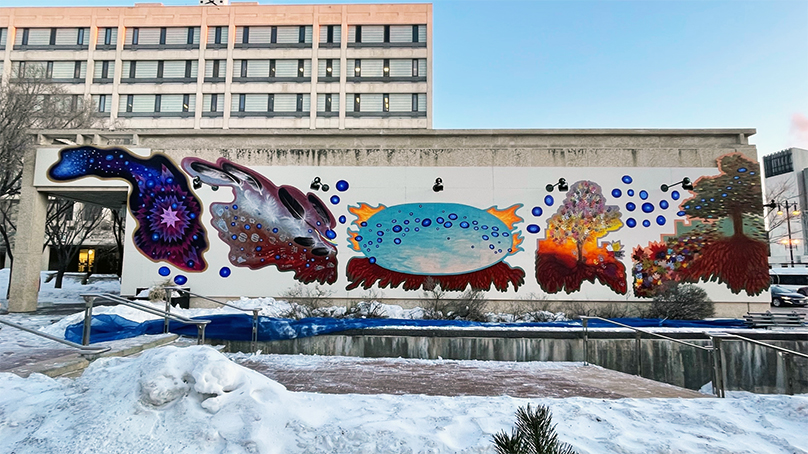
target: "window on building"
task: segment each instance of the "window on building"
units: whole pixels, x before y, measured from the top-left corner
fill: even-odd
[[[390,41],[390,25],[385,25],[384,28],[384,33],[383,42],[385,43],[389,43]]]
[[[390,75],[390,60],[388,59],[384,59],[383,64],[383,77],[389,77]]]
[[[296,103],[296,110],[297,112],[301,112],[303,109],[303,94],[297,94]]]
[[[241,112],[245,112],[246,106],[246,94],[239,94],[239,98],[238,111]]]
[[[412,28],[412,42],[414,43],[418,43],[419,41],[419,37],[420,33],[419,32],[419,26],[417,25],[413,25]]]
[[[360,96],[359,94],[355,94],[354,97],[354,112],[360,112]]]
[[[156,77],[161,80],[164,76],[164,61],[158,61],[157,64],[157,72]]]
[[[249,42],[249,28],[248,26],[244,26],[242,29],[242,43],[244,44],[248,44]]]
[[[274,112],[275,108],[275,98],[274,94],[269,94],[268,96],[267,107],[267,111],[270,112]]]
[[[28,28],[24,28],[22,32],[22,43],[20,43],[24,46],[27,46],[29,41],[30,33],[30,29]]]
[[[357,25],[355,28],[355,42],[357,43],[361,43],[362,41],[362,27],[361,25]]]
[[[218,26],[216,27],[215,28],[215,34],[214,43],[217,44],[222,44],[222,28],[224,27]],[[214,76],[217,77],[219,76]]]
[[[56,44],[57,33],[57,29],[51,27],[50,32],[49,45],[53,46],[54,45]]]
[[[355,61],[354,70],[354,77],[361,77],[361,61],[360,59],[356,59]]]
[[[154,99],[154,112],[158,112],[157,113],[161,112],[162,96],[163,95],[157,94]]]
[[[76,44],[78,45],[82,45],[84,44],[84,40],[85,32],[84,28],[79,28],[77,31],[77,40]]]
[[[220,61],[215,59],[212,63],[212,77],[214,78],[218,78],[220,73]]]
[[[326,43],[334,43],[334,26],[332,25],[328,25],[327,28],[327,32]]]
[[[107,95],[99,95],[98,102],[98,112],[106,112]]]
[[[139,42],[139,28],[136,27],[132,29],[132,45],[137,45]]]
[[[413,112],[417,112],[419,110],[418,95],[419,94],[412,94],[412,110]]]
[[[192,78],[192,73],[193,61],[189,60],[188,59],[185,63],[185,73],[184,77],[187,78]]]
[[[131,112],[133,111],[134,103],[134,95],[130,94],[127,97],[126,112]]]
[[[306,27],[304,26],[299,26],[298,37],[298,43],[305,43],[306,31]]]
[[[298,66],[297,77],[304,77],[305,71],[305,64],[303,59],[299,59],[298,62]]]
[[[268,76],[273,79],[276,75],[276,60],[272,59],[270,61],[269,68],[269,72]]]
[[[112,30],[111,28],[107,28],[105,29],[104,38],[104,45],[108,46],[113,44],[112,43]]]
[[[270,43],[275,44],[277,43],[278,39],[278,28],[274,25],[271,29]]]
[[[18,67],[18,78],[25,78],[26,76],[26,62],[24,61],[20,61]]]
[[[129,78],[130,78],[134,79],[136,76],[136,61],[131,61],[129,65]]]
[[[109,61],[103,61],[101,65],[101,78],[109,78]]]
[[[246,60],[242,60],[241,62],[240,77],[247,77],[248,71],[248,61]]]
[[[333,60],[331,59],[327,59],[326,62],[326,77],[333,77]]]
[[[383,112],[389,112],[390,110],[390,95],[388,94],[383,94],[383,103],[382,108]]]
[[[188,27],[187,32],[187,39],[186,44],[191,45],[193,45],[195,40],[195,27]]]
[[[46,64],[45,78],[50,80],[53,76],[53,70],[54,62],[49,60]]]
[[[77,60],[74,64],[73,78],[76,79],[81,79],[82,67],[82,62]]]
[[[332,110],[332,94],[326,94],[325,97],[325,112],[331,112]]]
[[[189,94],[185,94],[183,95],[182,106],[182,112],[189,112],[190,106],[190,96]]]
[[[218,110],[218,94],[212,94],[210,99],[211,99],[209,108],[210,112],[217,112]]]
[[[167,28],[163,26],[160,30],[159,43],[160,45],[164,45],[166,44],[167,32]]]
[[[792,172],[793,172],[793,163],[791,150],[785,150],[763,157],[765,177],[770,177]]]
[[[412,76],[414,77],[418,77],[419,75],[419,60],[417,59],[412,59]]]

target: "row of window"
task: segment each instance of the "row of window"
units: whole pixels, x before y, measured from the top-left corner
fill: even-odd
[[[348,27],[348,45],[352,47],[375,46],[421,46],[426,44],[426,25],[356,25]],[[313,26],[309,25],[295,26],[236,26],[234,47],[311,47]],[[186,27],[127,27],[124,42],[124,49],[199,48],[201,26]],[[17,31],[14,44],[14,49],[85,49],[89,47],[90,27],[76,28],[22,28]],[[322,47],[334,47],[341,44],[341,25],[321,25],[319,42]],[[229,27],[225,26],[208,27],[207,48],[225,48],[229,41]],[[117,48],[118,27],[100,27],[95,49],[108,50]],[[0,28],[0,47],[5,47],[9,29]]]
[[[348,59],[348,66],[354,69],[348,73],[348,81],[357,81],[361,79],[372,81],[413,81],[426,80],[426,59]],[[271,59],[267,60],[235,60],[232,76],[235,82],[282,80],[289,81],[304,81],[311,78],[312,65],[309,59]],[[142,60],[123,62],[121,83],[141,82],[195,82],[198,72],[198,60]],[[18,61],[17,77],[24,78],[43,77],[47,79],[56,79],[68,82],[82,82],[86,75],[86,61]],[[115,60],[94,61],[94,83],[112,82],[115,71]],[[318,61],[318,78],[322,80],[338,80],[340,68],[340,59],[324,59]],[[206,60],[205,78],[211,81],[224,80],[227,60]]]
[[[298,116],[307,115],[311,108],[311,95],[307,93],[294,94],[280,93],[278,94],[234,94],[231,98],[230,113],[236,116],[253,116],[257,114],[286,114]],[[118,112],[123,116],[151,116],[157,113],[169,116],[192,116],[196,108],[196,94],[146,95],[130,95],[121,96]],[[426,94],[404,94],[394,93],[392,94],[349,94],[346,98],[352,100],[354,109],[347,114],[403,114],[420,116],[426,113]],[[208,115],[218,116],[224,111],[224,94],[203,94],[203,111]],[[339,94],[317,94],[317,112],[324,114],[339,112]],[[111,95],[93,95],[98,112],[109,113],[111,106]],[[70,98],[75,102],[79,102],[78,94]]]

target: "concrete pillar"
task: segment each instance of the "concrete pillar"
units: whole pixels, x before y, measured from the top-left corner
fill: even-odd
[[[11,272],[10,290],[8,306],[9,312],[32,312],[36,310],[38,297],[42,259],[42,248],[44,240],[47,209],[47,195],[39,192],[33,185],[34,180],[36,148],[31,147],[25,151],[16,232],[14,246],[14,263]]]

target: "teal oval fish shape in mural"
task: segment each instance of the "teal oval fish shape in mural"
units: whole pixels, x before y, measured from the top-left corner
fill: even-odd
[[[358,231],[349,230],[349,240],[354,250],[361,252],[367,257],[370,263],[391,271],[413,275],[426,275],[435,276],[464,274],[488,268],[521,250],[519,246],[522,239],[512,226],[523,219],[515,214],[521,203],[500,211],[495,207],[484,210],[462,204],[444,203],[413,203],[386,207],[382,204],[375,208],[365,204],[348,208],[357,218],[353,223],[359,227]]]

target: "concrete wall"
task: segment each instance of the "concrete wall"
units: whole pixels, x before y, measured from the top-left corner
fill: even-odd
[[[263,354],[304,354],[332,356],[378,357],[502,361],[584,361],[582,333],[557,334],[547,338],[547,333],[519,338],[525,333],[501,332],[495,337],[475,337],[453,333],[433,333],[429,335],[396,335],[355,334],[327,335],[260,343],[258,347]],[[712,380],[712,365],[710,352],[664,340],[643,339],[640,343],[641,376],[674,385],[696,390]],[[723,341],[722,347],[726,364],[728,390],[741,390],[759,393],[786,393],[786,368],[783,358],[774,350],[740,341]],[[637,340],[621,334],[606,335],[600,332],[599,337],[588,339],[588,363],[631,374],[638,374]],[[794,358],[794,393],[808,393],[808,359]],[[803,334],[794,336],[798,340],[772,340],[767,342],[777,346],[808,354],[808,338]],[[229,351],[249,351],[250,342],[224,341]],[[696,337],[685,341],[709,347],[710,341]]]

